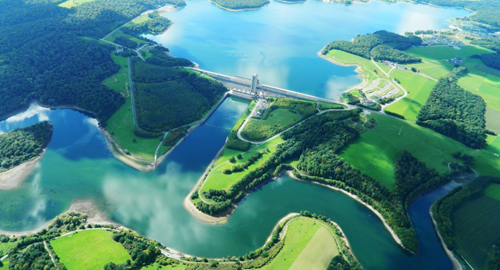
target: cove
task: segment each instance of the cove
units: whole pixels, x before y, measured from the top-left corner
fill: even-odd
[[[426,5],[405,3],[388,4],[380,1],[372,1],[368,3],[347,5],[310,0],[303,3],[289,4],[273,1],[268,5],[258,10],[241,12],[230,12],[219,8],[206,0],[187,0],[187,6],[177,11],[161,14],[174,22],[168,31],[159,36],[147,35],[145,36],[167,47],[174,56],[187,58],[199,64],[200,68],[219,73],[249,77],[257,72],[262,83],[268,84],[321,97],[337,99],[342,92],[361,82],[354,71],[356,67],[343,67],[332,64],[318,57],[317,53],[330,42],[336,40],[350,40],[358,35],[370,33],[380,30],[386,30],[402,34],[407,31],[448,29],[450,18],[468,16],[469,12],[464,10],[437,8]]]
[[[93,199],[101,210],[110,214],[113,220],[177,250],[202,257],[216,257],[232,255],[241,255],[259,247],[264,243],[276,222],[288,213],[306,210],[330,217],[342,227],[351,244],[353,251],[365,269],[451,269],[451,264],[437,239],[428,214],[429,205],[446,191],[425,195],[410,207],[410,214],[417,230],[421,247],[420,253],[415,256],[408,255],[395,243],[379,219],[365,207],[343,194],[317,185],[294,181],[286,176],[263,186],[242,201],[226,224],[208,225],[197,220],[183,208],[183,201],[211,160],[223,145],[229,131],[246,107],[246,103],[228,98],[217,110],[206,123],[190,134],[156,171],[144,173],[134,170],[115,159],[108,150],[103,135],[97,127],[95,120],[70,110],[48,110],[33,106],[28,112],[0,122],[0,128],[3,132],[49,119],[54,125],[54,136],[44,157],[32,176],[19,189],[0,192],[0,228],[7,230],[28,230],[36,228],[68,208],[73,199]]]

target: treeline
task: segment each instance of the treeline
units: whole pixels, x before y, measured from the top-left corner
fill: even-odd
[[[457,251],[457,246],[453,238],[453,227],[452,218],[453,212],[465,203],[465,202],[483,195],[484,189],[491,183],[495,183],[500,184],[500,179],[489,177],[479,177],[468,184],[455,188],[447,194],[439,199],[432,207],[432,214],[437,224],[437,228],[447,247],[452,251]],[[494,265],[498,260],[498,246],[496,251],[494,246],[492,246],[493,252],[495,258],[490,258]],[[489,269],[499,269],[497,268],[486,268]]]
[[[465,8],[471,10],[476,12],[468,18],[496,26],[500,26],[500,2],[497,0],[483,0],[479,1],[459,0],[418,0],[417,2],[433,4],[439,6],[459,8]]]
[[[160,244],[137,235],[131,232],[125,231],[115,232],[112,237],[115,242],[120,242],[130,255],[133,261],[128,261],[123,264],[108,263],[104,268],[106,270],[138,270],[143,268],[154,263],[158,259],[161,254],[160,248]]]
[[[475,39],[471,41],[471,44],[476,45],[490,49],[497,52],[500,52],[500,39],[488,37],[489,38],[481,38]]]
[[[478,55],[478,58],[487,66],[491,67],[495,69],[500,70],[500,53],[496,53],[494,54],[486,54]]]
[[[7,170],[39,156],[50,141],[53,131],[52,125],[48,122],[44,122],[24,128],[14,130],[10,132],[0,135],[0,172]]]
[[[422,62],[422,59],[408,54],[396,49],[386,45],[380,45],[372,49],[371,54],[371,55],[374,60],[381,61],[385,60],[402,64],[413,63],[417,63]]]
[[[261,7],[269,3],[269,0],[214,0],[212,1],[224,8],[233,9],[240,9],[257,8]]]
[[[135,89],[134,93],[135,97],[137,118],[139,126],[148,131],[154,132],[167,131],[193,122],[201,119],[222,97],[227,90],[222,84],[214,80],[203,77],[196,73],[187,70],[163,67],[146,63],[135,59],[133,62],[133,76],[135,83]]]
[[[421,109],[417,117],[417,123],[430,128],[444,135],[452,138],[472,148],[477,149],[483,148],[486,144],[485,125],[485,119],[486,105],[484,101],[481,97],[463,89],[458,84],[455,78],[448,77],[440,79],[433,89],[427,101]]]
[[[120,29],[123,33],[134,35],[139,35],[146,32],[153,33],[160,33],[165,31],[169,28],[172,23],[170,20],[160,15],[156,10],[155,12],[148,14],[148,18],[145,22],[135,23],[133,22],[128,24]]]
[[[401,201],[403,207],[407,208],[412,201],[422,194],[434,189],[438,188],[451,180],[449,176],[442,176],[434,169],[427,168],[426,164],[413,157],[409,152],[403,151],[397,156],[394,168],[395,180],[395,186],[393,192],[394,196]]]
[[[194,65],[192,62],[186,59],[182,58],[178,58],[170,56],[167,49],[163,47],[159,46],[149,50],[153,55],[153,57],[147,59],[146,61],[150,64],[155,65],[161,67],[193,67]],[[155,77],[159,78],[159,76]]]
[[[401,51],[409,48],[412,46],[417,46],[422,44],[422,40],[418,37],[411,34],[404,36],[382,30],[372,34],[360,35],[354,38],[352,42],[346,41],[335,41],[330,43],[323,49],[322,54],[326,55],[329,51],[334,49],[343,51],[369,59],[373,58],[377,60],[386,60],[401,63],[416,63],[421,62],[421,59],[407,54]]]
[[[488,253],[486,262],[485,266],[485,270],[495,270],[500,269],[500,243],[499,243],[495,245],[494,245]]]

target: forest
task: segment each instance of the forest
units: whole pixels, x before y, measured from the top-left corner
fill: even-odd
[[[195,73],[185,70],[149,64],[136,59],[133,60],[133,76],[135,84],[135,97],[137,116],[139,126],[144,129],[151,132],[161,132],[170,130],[191,123],[200,119],[219,101],[227,90],[222,84],[214,80],[205,78]]]
[[[54,264],[51,259],[49,254],[45,248],[43,243],[35,243],[27,248],[26,250],[12,254],[9,258],[9,269],[33,269],[54,270],[58,269]]]
[[[426,102],[419,112],[417,119],[417,123],[430,128],[444,135],[452,138],[474,149],[481,149],[486,145],[485,124],[485,119],[486,105],[484,101],[481,97],[463,89],[457,83],[456,78],[450,77],[446,77],[439,80],[433,89]]]
[[[4,134],[0,135],[0,172],[7,170],[39,156],[51,140],[53,129],[52,125],[48,122],[43,122],[28,127],[14,130]]]
[[[323,49],[322,54],[326,55],[330,50],[334,49],[343,51],[363,57],[370,60],[372,57],[379,61],[384,60],[402,63],[416,63],[421,62],[421,59],[407,54],[401,51],[409,48],[412,46],[417,46],[423,43],[419,37],[409,34],[405,36],[382,30],[372,33],[374,34],[360,35],[354,38],[352,42],[346,41],[335,41],[330,43]]]
[[[497,53],[493,54],[488,54],[478,55],[478,56],[485,65],[495,69],[500,70],[500,53]]]
[[[483,0],[479,1],[459,0],[419,0],[416,2],[431,4],[445,7],[464,8],[476,12],[470,16],[471,19],[496,26],[500,26],[500,2],[497,0]]]
[[[269,3],[269,0],[212,0],[220,6],[224,8],[233,9],[243,9],[258,8],[263,6]]]
[[[110,54],[114,48],[83,37],[101,38],[110,32],[119,25],[123,24],[147,10],[169,3],[185,5],[184,0],[99,0],[82,4],[69,9],[58,7],[57,1],[45,0],[26,0],[22,1],[0,1],[0,62],[2,67],[0,74],[0,119],[6,118],[10,114],[26,108],[31,102],[36,101],[48,106],[75,106],[98,118],[101,125],[124,103],[123,96],[101,84],[103,80],[116,73],[119,68],[112,60]]]

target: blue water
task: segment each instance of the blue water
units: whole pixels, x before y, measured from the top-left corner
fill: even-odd
[[[213,226],[202,223],[191,216],[184,208],[182,202],[212,159],[223,145],[229,131],[246,108],[247,104],[228,98],[206,123],[190,134],[154,172],[143,173],[134,170],[113,157],[107,147],[104,136],[97,127],[97,122],[79,113],[68,110],[52,111],[36,107],[0,123],[0,133],[49,119],[54,125],[54,135],[46,153],[31,177],[18,189],[0,192],[0,229],[17,231],[37,228],[68,208],[73,200],[91,199],[115,221],[173,248],[197,256],[210,257],[241,255],[262,245],[276,222],[288,213],[306,210],[330,217],[343,228],[351,244],[354,253],[365,269],[452,269],[451,264],[437,239],[428,214],[430,205],[445,192],[446,188],[421,198],[410,207],[410,215],[418,233],[421,249],[415,257],[405,253],[393,240],[378,218],[366,208],[343,194],[318,186],[294,181],[286,177],[266,185],[243,200],[226,224]],[[400,32],[418,29],[438,29],[447,27],[447,18],[466,15],[465,11],[439,9],[421,5],[399,4],[390,5],[378,2],[348,6],[309,1],[304,4],[289,5],[275,2],[258,11],[231,13],[217,8],[205,0],[193,0],[183,9],[166,15],[176,23],[166,34],[154,38],[168,46],[174,55],[186,57],[199,63],[201,68],[233,75],[250,75],[258,72],[262,82],[335,99],[341,91],[359,82],[353,68],[339,67],[317,57],[316,52],[333,39],[349,39],[358,34],[384,29]]]

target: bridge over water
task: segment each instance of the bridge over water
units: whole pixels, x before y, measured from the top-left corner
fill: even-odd
[[[285,97],[303,100],[336,104],[341,104],[332,100],[318,97],[294,91],[260,83],[256,75],[253,75],[252,79],[250,79],[238,76],[231,76],[204,70],[197,68],[191,68],[191,69],[211,77],[219,81],[228,87],[233,95],[249,99],[252,99],[258,96],[273,97]]]

